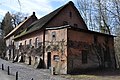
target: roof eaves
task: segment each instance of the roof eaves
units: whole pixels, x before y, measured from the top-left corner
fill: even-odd
[[[4,39],[8,38],[9,36],[13,34],[16,30],[20,28],[20,26],[22,26],[25,22],[31,18],[31,16],[29,17],[22,22],[9,33],[7,33],[9,34],[5,36]]]

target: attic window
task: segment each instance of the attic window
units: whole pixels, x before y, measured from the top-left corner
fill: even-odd
[[[63,21],[63,25],[68,25],[68,22],[67,21]]]
[[[70,19],[72,16],[72,12],[69,12]]]
[[[78,25],[76,24],[74,24],[74,27],[78,27]]]

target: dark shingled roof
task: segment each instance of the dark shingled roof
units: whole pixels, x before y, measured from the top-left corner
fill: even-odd
[[[60,11],[68,5],[70,4],[71,5],[75,7],[73,2],[71,1],[69,2],[65,5],[64,5],[50,13],[45,16],[34,22],[24,31],[19,35],[14,38],[15,39],[22,37],[22,36],[27,34],[33,32],[42,28],[46,28],[46,24],[54,18]],[[79,15],[80,15],[78,11],[77,11]],[[87,27],[86,26],[86,28],[87,28]]]

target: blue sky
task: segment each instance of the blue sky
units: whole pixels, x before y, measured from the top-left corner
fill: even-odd
[[[70,1],[76,2],[74,1],[76,0],[20,0],[21,4],[21,10],[18,2],[18,0],[0,0],[0,22],[2,20],[5,14],[9,11],[10,13],[21,12],[27,14],[28,14],[28,16],[32,14],[33,11],[36,12],[36,16],[39,18],[49,13],[59,7]]]

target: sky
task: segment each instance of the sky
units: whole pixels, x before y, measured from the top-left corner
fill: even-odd
[[[47,14],[63,5],[70,1],[76,2],[74,1],[76,0],[19,0],[21,4],[21,8],[18,2],[18,0],[0,0],[0,22],[2,20],[5,15],[8,11],[11,13],[22,12],[20,13],[29,14],[27,16],[33,15],[31,14],[34,12],[35,12],[37,17],[39,18]]]

